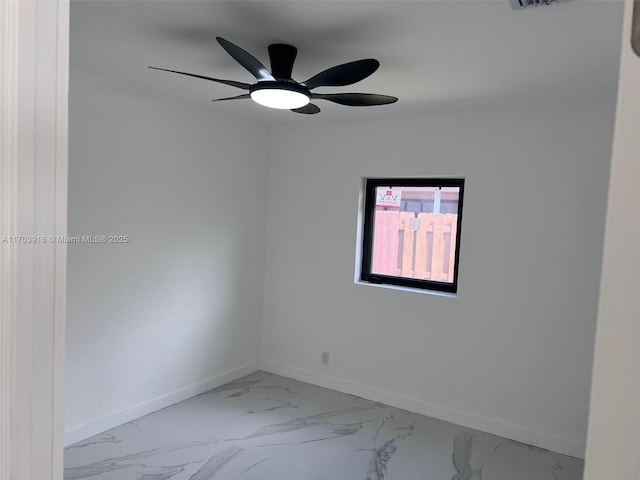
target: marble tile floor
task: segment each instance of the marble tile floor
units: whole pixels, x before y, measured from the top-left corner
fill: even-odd
[[[533,447],[361,398],[264,372],[256,372],[238,380],[65,448],[65,480],[242,480],[580,480],[584,463],[578,459]]]

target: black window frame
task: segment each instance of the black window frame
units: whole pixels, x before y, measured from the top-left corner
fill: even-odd
[[[462,229],[462,219],[465,178],[436,178],[420,177],[418,178],[365,178],[362,241],[362,251],[360,281],[375,284],[386,284],[418,289],[429,290],[457,294],[460,249]],[[378,274],[371,273],[373,233],[376,202],[376,187],[459,187],[458,211],[453,282],[442,282]]]

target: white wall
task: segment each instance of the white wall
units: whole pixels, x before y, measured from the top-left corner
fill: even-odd
[[[610,103],[585,106],[556,106],[494,111],[421,115],[370,120],[353,119],[278,127],[271,130],[265,297],[261,363],[265,369],[364,396],[533,444],[578,456],[583,454],[588,413],[590,380],[614,108]],[[458,295],[455,299],[353,284],[359,190],[362,176],[462,176],[466,178]],[[330,351],[330,366],[320,366],[320,350]]]
[[[640,302],[640,256],[637,249],[640,244],[640,200],[638,196],[640,174],[638,126],[640,122],[640,58],[631,49],[630,40],[633,1],[628,0],[626,6],[621,58],[620,79],[614,145],[613,149],[597,330],[585,475],[585,480],[599,480],[605,478],[620,480],[638,480],[640,476],[640,384],[640,324],[639,320]],[[636,1],[636,9],[640,8]]]
[[[216,118],[210,105],[192,106],[111,83],[72,70],[70,92],[69,235],[128,234],[128,245],[68,245],[68,287],[66,423],[67,442],[79,440],[258,368],[263,291],[267,159],[263,151],[267,135],[260,126],[228,116]]]

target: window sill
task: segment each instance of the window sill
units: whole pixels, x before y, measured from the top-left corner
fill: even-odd
[[[368,282],[360,280],[355,280],[355,284],[359,285],[382,288],[388,289],[429,295],[441,297],[452,298],[457,298],[458,295],[455,293],[446,292],[417,288],[387,284]]]

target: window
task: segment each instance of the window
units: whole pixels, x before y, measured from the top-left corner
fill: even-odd
[[[361,281],[380,284],[388,284],[455,293],[457,289],[457,281],[464,183],[464,179],[414,178],[397,178],[393,179],[365,179],[364,223],[362,252]]]

